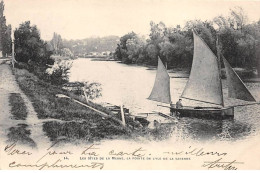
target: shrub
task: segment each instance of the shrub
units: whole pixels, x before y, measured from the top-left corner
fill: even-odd
[[[61,85],[68,82],[69,78],[69,71],[72,66],[72,61],[68,61],[62,60],[60,61],[55,62],[55,64],[51,67],[46,69],[46,73],[44,74],[48,75],[46,77],[48,81],[52,84],[57,85]]]

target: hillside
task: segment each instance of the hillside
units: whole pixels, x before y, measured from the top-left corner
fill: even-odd
[[[100,53],[102,52],[109,51],[111,52],[115,50],[120,38],[117,36],[109,36],[105,37],[93,37],[80,40],[63,40],[63,47],[69,48],[74,54],[75,55],[88,54],[91,52],[96,52]]]

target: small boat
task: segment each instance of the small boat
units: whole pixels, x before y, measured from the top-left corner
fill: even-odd
[[[203,103],[207,103],[211,105],[209,107],[187,106],[177,109],[175,105],[171,104],[170,83],[170,78],[166,68],[158,56],[158,63],[157,72],[154,85],[151,94],[147,99],[163,103],[170,104],[169,106],[171,115],[174,114],[180,117],[190,117],[212,119],[223,119],[234,118],[234,106],[225,107],[223,98],[222,83],[220,73],[220,61],[211,50],[203,40],[193,30],[194,44],[194,50],[192,66],[190,74],[189,79],[182,93],[181,98]],[[222,54],[222,59],[223,59],[227,77],[228,89],[228,96],[232,98],[256,102],[255,98],[252,95],[243,82]]]

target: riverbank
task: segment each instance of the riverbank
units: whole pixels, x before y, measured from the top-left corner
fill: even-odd
[[[42,121],[43,130],[46,135],[54,143],[60,140],[66,143],[90,142],[90,143],[102,140],[111,139],[128,139],[137,140],[141,138],[144,139],[158,139],[167,138],[164,132],[169,127],[165,126],[159,127],[155,129],[150,129],[141,126],[139,122],[135,121],[129,116],[125,114],[126,127],[123,126],[121,122],[121,115],[112,113],[112,111],[98,104],[90,102],[86,102],[83,97],[76,96],[72,93],[65,90],[60,86],[52,85],[41,80],[31,73],[24,69],[14,69],[13,72],[18,83],[23,92],[28,96],[31,101],[39,119]],[[61,97],[57,97],[57,94],[63,94],[72,98],[70,99]],[[83,104],[87,104],[90,108],[83,105]],[[102,116],[103,113],[108,116]],[[94,112],[94,109],[99,110]],[[103,112],[102,114],[98,112]]]
[[[64,56],[56,55],[52,55],[51,58],[55,60],[55,62],[62,60],[73,60],[78,58],[75,57]]]
[[[256,70],[243,68],[233,68],[233,69],[239,76],[241,78],[247,82],[252,82],[256,83],[260,82],[260,79],[257,75],[257,74]],[[179,67],[168,67],[167,70],[171,78],[189,78],[189,76],[191,68],[187,67],[183,68]],[[131,66],[139,66],[146,67],[148,71],[149,70],[156,70],[157,68],[157,66],[150,65],[144,64],[128,64],[124,63],[121,61],[113,60],[119,63],[120,63]],[[222,68],[221,71],[221,77],[222,79],[226,79],[226,72],[225,68]]]
[[[4,63],[0,66],[6,67],[0,69],[6,73],[1,74],[2,88],[5,88],[6,94],[2,94],[0,98],[2,100],[1,105],[4,109],[1,113],[1,122],[5,123],[0,125],[1,131],[0,135],[4,142],[8,143],[13,142],[29,147],[36,148],[41,148],[57,142],[61,144],[68,143],[72,144],[89,143],[97,142],[103,140],[119,139],[139,141],[148,140],[161,140],[170,136],[164,132],[171,126],[159,126],[154,129],[150,129],[141,126],[140,122],[134,120],[131,114],[125,115],[126,126],[122,125],[121,117],[120,113],[115,114],[107,108],[95,103],[85,101],[84,98],[65,90],[60,86],[52,85],[40,79],[33,74],[24,69],[20,69],[16,68],[12,69],[10,65]],[[63,94],[71,98],[57,97]],[[102,115],[103,113],[107,116]]]
[[[115,137],[120,138],[129,138],[131,135],[127,129],[123,127],[120,123],[112,118],[104,118],[98,113],[94,111],[76,103],[69,99],[60,98],[56,97],[56,94],[69,94],[58,86],[55,86],[40,80],[35,76],[26,70],[22,69],[15,69],[14,72],[17,81],[20,87],[26,95],[30,98],[37,113],[38,118],[42,120],[48,120],[43,125],[43,130],[53,143],[62,138],[68,142],[72,142],[78,139],[82,139],[88,142],[91,142],[103,139],[110,139]],[[100,108],[97,105],[96,108]]]

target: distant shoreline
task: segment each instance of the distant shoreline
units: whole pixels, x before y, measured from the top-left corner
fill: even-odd
[[[244,68],[234,68],[234,69],[242,79],[244,82],[251,83],[258,83],[260,82],[260,78],[257,77],[256,74],[254,74],[253,70],[248,70]],[[106,57],[78,57],[75,59],[91,59],[91,61],[114,61],[118,63],[130,66],[142,67],[146,67],[148,71],[149,70],[156,70],[157,68],[157,66],[150,65],[144,64],[126,64],[121,61],[112,58]],[[175,74],[180,73],[183,75],[171,76],[171,78],[189,78],[190,70],[189,68],[180,68],[182,67],[176,68],[170,67],[170,69],[168,69],[168,73],[171,74]],[[221,77],[222,79],[226,79],[225,70],[223,67],[221,70]]]

